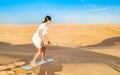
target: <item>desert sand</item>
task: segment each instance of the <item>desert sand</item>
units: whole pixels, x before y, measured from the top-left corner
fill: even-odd
[[[47,47],[46,54],[46,58],[51,57],[55,58],[55,63],[50,63],[43,65],[42,69],[43,68],[46,68],[46,65],[49,66],[48,71],[53,68],[54,69],[54,74],[51,74],[49,71],[47,75],[95,75],[120,75],[120,24],[94,24],[88,25],[82,24],[78,25],[72,24],[64,25],[66,24],[59,24],[57,25],[53,24],[48,27],[48,32],[49,40],[51,41],[51,45],[48,45],[45,39],[46,47]],[[38,26],[38,24],[34,25],[0,25],[0,65],[1,63],[0,70],[0,75],[6,75],[9,73],[15,75],[13,69],[15,69],[15,67],[11,67],[13,68],[8,70],[11,72],[7,72],[6,69],[2,69],[1,65],[2,66],[12,64],[16,62],[20,62],[21,61],[25,63],[29,63],[32,59],[37,50],[33,44],[31,39]],[[37,70],[33,70],[32,69],[31,74],[22,74],[25,75],[46,75],[44,74],[40,74],[41,70],[40,72],[38,68]],[[39,62],[40,58],[40,56],[38,60]]]

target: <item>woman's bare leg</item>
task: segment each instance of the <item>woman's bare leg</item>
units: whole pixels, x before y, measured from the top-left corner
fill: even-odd
[[[41,53],[41,48],[37,48],[38,51],[35,55],[32,61],[34,62],[32,63],[35,63],[38,57]]]
[[[41,61],[45,61],[45,47],[42,47],[41,55],[42,55]]]

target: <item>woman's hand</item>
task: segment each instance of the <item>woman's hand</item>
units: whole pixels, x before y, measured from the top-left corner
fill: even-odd
[[[50,45],[52,43],[49,41],[46,42]]]
[[[45,45],[43,41],[41,43],[41,47],[45,47]]]

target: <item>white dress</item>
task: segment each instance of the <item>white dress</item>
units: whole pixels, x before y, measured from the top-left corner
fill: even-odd
[[[42,33],[42,37],[44,37],[48,32],[47,25],[46,27],[45,23],[42,23],[38,28],[34,34],[32,38],[32,41],[34,45],[38,48],[41,48],[41,41],[42,41],[39,36],[39,30],[42,29],[43,29]]]

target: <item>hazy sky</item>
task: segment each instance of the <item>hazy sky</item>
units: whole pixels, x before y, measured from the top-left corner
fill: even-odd
[[[87,24],[110,23],[119,23],[120,25],[120,0],[0,0],[0,24],[37,24],[42,22],[44,17],[47,15],[50,15],[52,17],[53,23],[64,24],[64,23],[71,24]]]

